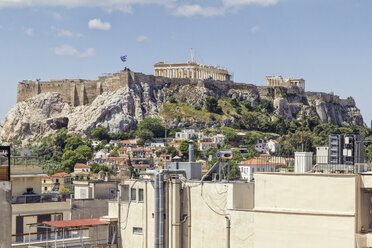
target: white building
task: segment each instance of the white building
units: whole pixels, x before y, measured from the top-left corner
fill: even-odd
[[[217,134],[217,135],[211,137],[212,141],[217,145],[223,146],[225,143],[226,138],[225,135],[221,134]]]
[[[276,153],[280,145],[278,141],[276,140],[270,140],[270,141],[266,143],[266,151],[270,153],[271,154],[272,154]]]
[[[180,132],[176,132],[175,139],[183,139],[181,140],[197,138],[198,139],[202,139],[204,136],[202,132],[196,132],[196,130],[194,129],[185,129]]]
[[[91,172],[92,168],[91,166],[85,164],[77,163],[76,165],[75,163],[74,169],[74,173],[89,172],[87,173]]]

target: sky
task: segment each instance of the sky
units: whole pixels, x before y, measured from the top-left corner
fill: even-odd
[[[0,121],[4,120],[7,113],[16,102],[17,83],[23,80],[43,80],[73,78],[94,79],[106,73],[114,73],[126,66],[135,71],[153,75],[153,64],[160,61],[172,63],[190,61],[190,48],[194,49],[196,62],[225,67],[233,74],[234,81],[264,85],[266,75],[282,75],[285,79],[292,76],[306,79],[306,91],[331,92],[344,98],[352,95],[361,111],[365,121],[369,125],[372,118],[372,111],[369,100],[372,96],[372,78],[369,74],[372,67],[372,0],[186,0],[0,0]],[[120,60],[120,55],[127,55],[127,61],[124,65]]]

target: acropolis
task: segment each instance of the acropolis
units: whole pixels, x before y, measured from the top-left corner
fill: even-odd
[[[288,87],[296,86],[304,90],[305,90],[305,80],[301,78],[300,79],[296,79],[292,77],[291,77],[288,79],[284,80],[282,76],[266,76],[266,86],[272,87],[279,86],[285,87],[290,88]]]
[[[190,61],[186,63],[177,63],[167,64],[164,62],[159,62],[154,64],[154,76],[160,76],[170,78],[187,78],[204,80],[205,79],[210,79],[222,81],[229,81],[231,76],[228,71],[224,68],[200,64]]]

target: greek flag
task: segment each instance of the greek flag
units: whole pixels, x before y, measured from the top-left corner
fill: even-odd
[[[120,57],[120,58],[122,62],[126,62],[127,56],[125,55],[123,56]]]

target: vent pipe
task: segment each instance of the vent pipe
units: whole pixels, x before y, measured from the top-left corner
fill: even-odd
[[[194,145],[192,141],[190,142],[189,143],[189,162],[194,162]]]

